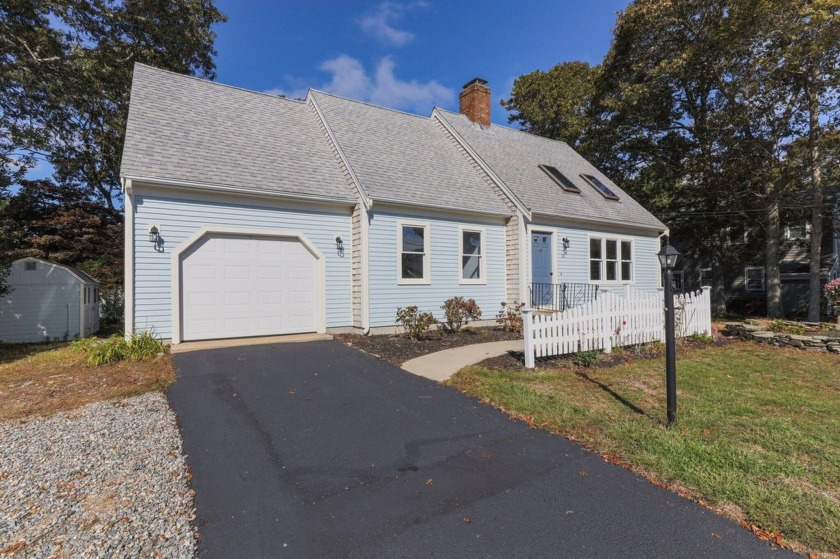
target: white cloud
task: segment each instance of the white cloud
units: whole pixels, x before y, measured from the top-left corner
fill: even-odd
[[[375,11],[358,19],[357,22],[362,31],[384,43],[395,46],[403,46],[409,43],[414,39],[415,35],[408,31],[399,29],[395,26],[404,16],[406,12],[416,9],[427,7],[427,2],[419,1],[408,3],[402,3],[387,1],[378,5]]]
[[[396,65],[389,56],[380,60],[373,75],[369,75],[359,60],[346,55],[341,55],[321,63],[319,69],[331,74],[331,79],[317,89],[344,97],[369,102],[386,107],[417,112],[424,114],[430,112],[433,106],[449,106],[454,100],[455,92],[433,80],[426,82],[419,82],[415,80],[401,81],[394,73]],[[283,94],[290,98],[303,98],[306,94],[306,88],[295,87],[300,81],[287,76],[284,81],[295,82],[294,86],[273,88],[264,92],[271,94]]]

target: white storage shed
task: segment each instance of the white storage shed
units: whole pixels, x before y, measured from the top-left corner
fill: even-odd
[[[0,343],[19,343],[53,341],[67,341],[95,334],[99,329],[99,284],[93,277],[78,269],[32,257],[26,257],[13,262],[7,280],[12,290],[2,299],[0,310]]]

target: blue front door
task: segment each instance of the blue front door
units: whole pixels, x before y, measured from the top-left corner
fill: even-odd
[[[532,232],[531,236],[532,248],[531,252],[532,258],[532,305],[537,306],[551,305],[552,301],[553,266],[552,245],[552,233]]]

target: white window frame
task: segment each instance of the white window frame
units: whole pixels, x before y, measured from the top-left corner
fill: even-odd
[[[765,272],[764,268],[759,266],[752,266],[744,268],[744,287],[745,291],[760,292],[765,291],[766,287],[766,283]],[[761,288],[751,288],[749,284],[749,271],[759,270],[761,275]]]
[[[486,239],[485,228],[481,227],[463,226],[459,226],[458,231],[458,244],[459,248],[458,259],[458,270],[459,284],[486,285],[487,281],[486,276]],[[480,277],[476,279],[464,277],[463,260],[463,256],[472,256],[465,254],[463,241],[465,232],[476,233],[480,234],[480,240],[479,271]]]
[[[431,284],[430,250],[431,246],[430,240],[431,234],[431,227],[429,223],[424,221],[408,220],[398,220],[397,225],[396,263],[397,285],[426,285]],[[424,229],[423,278],[403,278],[402,267],[403,227],[415,227]]]
[[[805,236],[792,236],[791,231],[791,225],[785,225],[784,236],[786,240],[798,240],[809,239],[811,231],[811,226],[810,222],[804,222]]]
[[[636,274],[635,270],[636,260],[636,245],[634,237],[603,234],[593,234],[588,234],[587,243],[587,275],[589,284],[606,285],[634,285],[636,282]],[[606,280],[606,265],[607,259],[606,244],[607,240],[613,241],[617,241],[617,251],[616,270],[618,279],[614,280]],[[601,249],[600,270],[601,280],[595,280],[591,279],[591,271],[590,267],[592,262],[591,253],[591,243],[592,239],[601,239]],[[631,279],[627,280],[623,279],[621,270],[623,261],[622,242],[630,242],[630,249]]]

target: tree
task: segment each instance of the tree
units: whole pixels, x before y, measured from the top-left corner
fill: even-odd
[[[48,180],[29,181],[24,180],[15,194],[5,198],[0,209],[0,223],[11,236],[5,253],[10,260],[28,256],[32,256],[82,268],[98,279],[105,290],[122,285],[122,254],[123,222],[119,211],[104,206],[84,189],[71,186],[60,186]]]
[[[515,80],[510,99],[502,100],[501,105],[509,111],[508,122],[519,123],[522,129],[537,135],[563,141],[575,148],[579,148],[590,123],[589,109],[598,69],[585,62],[574,61],[558,64],[546,72],[538,70],[520,77]]]
[[[0,164],[0,187],[15,182],[40,159],[48,161],[55,170],[55,178],[59,184],[81,189],[112,210],[119,196],[119,165],[127,116],[132,70],[136,61],[183,73],[196,74],[211,78],[214,74],[213,25],[227,20],[214,6],[212,0],[100,0],[83,2],[63,0],[0,0]]]

